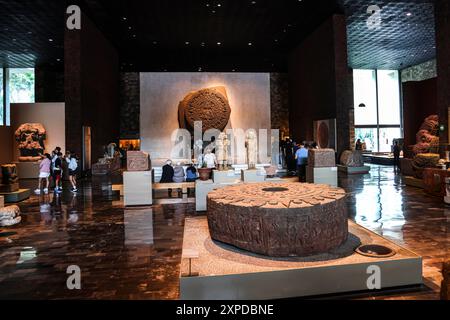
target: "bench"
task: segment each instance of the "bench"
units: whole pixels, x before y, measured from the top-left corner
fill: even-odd
[[[182,183],[154,183],[153,186],[153,190],[160,190],[177,189],[181,189],[183,194],[188,194],[188,190],[191,189],[195,189],[195,182],[184,182]]]

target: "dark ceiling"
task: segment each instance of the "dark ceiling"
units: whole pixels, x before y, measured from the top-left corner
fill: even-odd
[[[287,54],[332,13],[345,11],[348,18],[349,65],[354,68],[391,68],[398,69],[435,58],[434,22],[432,1],[414,0],[409,1],[341,0],[155,0],[148,1],[136,0],[120,1],[100,0],[82,0],[69,2],[78,4],[119,50],[123,70],[156,71],[285,71],[287,67]],[[12,1],[0,0],[0,65],[12,67],[29,67],[46,64],[62,68],[65,8],[67,2],[59,0],[28,0]],[[380,30],[369,30],[366,23],[371,14],[367,12],[368,5],[377,4],[382,10],[382,22]]]
[[[349,65],[355,69],[401,69],[433,59],[436,55],[434,8],[433,1],[416,0],[412,1],[370,1],[371,5],[376,5],[381,9],[380,14],[381,18],[379,28],[368,27],[367,22],[372,15],[367,13],[368,5],[366,0],[342,0],[341,3],[345,9],[347,20],[349,56]]]
[[[119,48],[126,68],[136,67],[140,70],[150,70],[195,71],[200,70],[229,71],[233,70],[246,71],[265,71],[286,69],[286,53],[339,8],[334,0],[215,0],[156,0],[152,1],[130,0],[112,2],[108,0],[85,0],[91,15],[103,31]]]

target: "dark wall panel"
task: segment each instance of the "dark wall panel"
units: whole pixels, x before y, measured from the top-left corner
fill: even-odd
[[[87,17],[83,14],[81,30],[72,31],[66,30],[65,41],[65,84],[66,106],[66,130],[67,148],[76,152],[81,156],[82,148],[82,126],[90,126],[92,130],[92,161],[103,155],[103,146],[118,140],[120,123],[119,92],[119,58],[116,50]]]
[[[318,120],[337,118],[339,152],[350,147],[350,133],[354,129],[350,127],[354,121],[350,117],[350,111],[353,106],[352,74],[347,65],[347,53],[346,38],[345,17],[340,15],[334,15],[326,21],[291,53],[289,61],[289,85],[290,107],[290,129],[293,139],[297,141],[312,140],[314,136],[313,129],[313,121]]]
[[[409,82],[403,83],[403,98],[404,120],[404,130],[405,146],[409,146],[416,143],[416,135],[425,118],[433,114],[438,114],[437,99],[437,78],[416,82]]]

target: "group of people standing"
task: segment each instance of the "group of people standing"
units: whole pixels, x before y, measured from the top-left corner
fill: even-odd
[[[281,146],[283,158],[284,163],[287,168],[288,172],[293,175],[298,174],[300,182],[306,182],[306,170],[308,159],[308,150],[313,149],[319,148],[316,142],[306,143],[308,142],[297,143],[288,138],[287,138],[282,142]]]
[[[63,157],[60,147],[57,147],[53,150],[51,155],[47,153],[43,155],[43,158],[39,165],[39,182],[38,187],[35,191],[36,194],[41,194],[42,190],[45,194],[49,194],[50,185],[49,181],[51,176],[54,183],[54,192],[58,194],[62,193],[62,178],[64,171],[63,163],[66,162],[69,173],[69,179],[72,187],[70,192],[76,193],[78,192],[76,179],[78,168],[78,163],[76,155],[68,150]]]

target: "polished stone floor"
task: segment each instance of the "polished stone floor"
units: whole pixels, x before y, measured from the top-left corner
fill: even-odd
[[[173,200],[164,202],[160,200],[152,208],[124,209],[122,201],[109,194],[111,179],[95,179],[82,183],[81,191],[77,196],[65,191],[59,198],[53,195],[34,196],[29,200],[20,204],[24,221],[18,226],[10,228],[0,228],[0,299],[177,299],[179,295],[178,281],[184,222],[185,217],[195,216],[195,205],[190,201]],[[449,239],[448,235],[450,211],[446,210],[442,199],[425,194],[422,190],[405,186],[400,176],[396,176],[390,167],[372,166],[371,174],[363,176],[341,177],[340,184],[349,192],[348,203],[350,217],[358,223],[403,246],[423,256],[425,285],[420,288],[397,290],[376,295],[356,295],[326,298],[376,299],[439,299],[440,269],[444,257],[448,257]],[[68,290],[66,283],[68,277],[67,268],[73,264],[81,268],[81,290]]]

